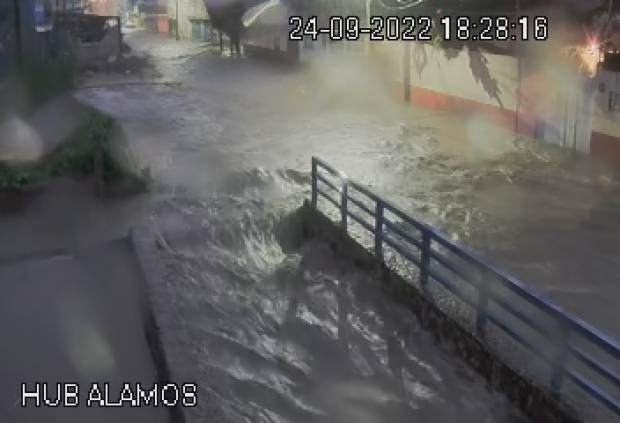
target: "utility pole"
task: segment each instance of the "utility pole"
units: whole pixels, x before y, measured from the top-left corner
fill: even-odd
[[[175,27],[176,39],[178,42],[180,38],[179,33],[179,0],[176,0],[176,14]]]
[[[522,50],[521,46],[524,41],[522,40],[516,42],[518,43],[516,48],[518,72],[517,79],[517,97],[515,119],[515,136],[519,136],[520,124],[520,117],[521,99],[523,95],[522,90]],[[520,0],[515,0],[515,6],[516,18],[519,19],[520,7]]]
[[[16,62],[19,69],[23,62],[23,56],[22,33],[21,17],[20,4],[20,0],[14,0],[14,7],[13,5],[14,12],[15,42],[15,46]]]
[[[613,7],[614,9],[614,0],[609,0],[608,7],[608,13],[606,26],[604,34],[605,39],[606,38],[608,37],[611,26]]]

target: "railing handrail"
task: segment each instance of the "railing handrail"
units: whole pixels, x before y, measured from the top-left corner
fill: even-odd
[[[446,235],[426,224],[418,221],[387,200],[365,187],[354,181],[350,180],[343,174],[335,169],[319,158],[313,157],[317,164],[329,171],[332,175],[347,179],[349,184],[375,201],[381,201],[386,208],[398,214],[411,224],[421,230],[429,233],[431,237],[463,259],[492,272],[500,281],[520,295],[535,302],[558,317],[567,319],[573,329],[576,329],[586,336],[592,335],[602,342],[606,344],[620,356],[620,342],[567,311],[555,304],[515,277],[486,262],[477,254],[465,246],[461,246],[448,239]]]
[[[575,332],[602,349],[616,359],[620,358],[620,343],[602,330],[594,327],[551,301],[517,278],[488,263],[473,251],[452,241],[445,235],[431,226],[415,219],[392,203],[366,187],[352,180],[321,159],[312,156],[312,169],[313,205],[315,206],[319,194],[323,195],[341,210],[342,221],[346,229],[346,215],[352,216],[357,222],[358,217],[350,212],[346,206],[349,186],[376,203],[376,207],[381,208],[381,215],[371,214],[377,219],[376,227],[383,228],[386,222],[395,224],[384,217],[383,210],[387,210],[419,230],[424,238],[434,241],[474,267],[479,272],[490,275],[504,287],[508,289],[554,319],[567,333]],[[325,181],[318,173],[319,167],[340,179],[341,199],[340,203],[318,189],[318,180]],[[576,356],[589,366],[605,376],[616,385],[620,385],[620,377],[605,366],[588,356]],[[375,232],[375,248],[381,249],[382,242],[386,242],[385,233],[382,229],[380,233]],[[614,400],[606,403],[613,411],[620,415],[620,402]],[[425,273],[425,269],[409,255],[397,250],[401,255],[418,266]],[[497,295],[486,288],[484,295],[498,302]],[[540,331],[539,325],[533,325],[531,319],[521,319],[526,325]],[[425,252],[416,242],[404,237],[405,242]],[[567,368],[563,363],[559,363],[562,372],[571,375],[571,369]],[[463,279],[481,291],[481,287],[474,282]],[[593,387],[589,394],[600,399]],[[486,312],[476,309],[479,313],[483,312],[486,319]],[[592,382],[582,381],[584,386]],[[575,348],[571,346],[571,352],[575,353]],[[331,188],[335,188],[334,184],[328,183]],[[570,345],[565,338],[566,346]],[[434,251],[429,246],[428,251]]]

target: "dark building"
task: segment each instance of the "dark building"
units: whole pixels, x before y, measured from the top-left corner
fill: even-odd
[[[21,59],[35,53],[36,49],[37,29],[41,30],[45,25],[45,20],[50,14],[50,10],[51,3],[31,0],[13,0],[0,3],[0,73],[4,74]]]
[[[14,2],[2,2],[0,5],[0,77],[4,76],[10,67],[10,59],[15,53],[15,45],[16,41],[15,36],[15,27]]]

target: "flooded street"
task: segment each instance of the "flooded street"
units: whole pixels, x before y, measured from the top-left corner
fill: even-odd
[[[457,117],[404,107],[361,62],[349,57],[317,59],[302,69],[290,69],[214,55],[204,44],[158,37],[137,32],[127,37],[136,54],[148,54],[154,67],[141,76],[90,76],[76,96],[117,118],[136,158],[153,175],[153,206],[147,217],[158,230],[172,308],[178,315],[180,344],[190,352],[197,381],[206,395],[216,398],[229,421],[304,422],[374,422],[435,421],[498,422],[525,421],[501,395],[489,392],[482,380],[449,354],[435,347],[412,314],[390,302],[366,273],[334,258],[327,246],[319,243],[300,244],[288,217],[310,194],[310,157],[315,154],[393,201],[538,288],[569,310],[618,337],[615,308],[620,220],[620,187],[612,170],[567,158],[559,152],[513,141],[509,134],[484,130]],[[208,410],[198,407],[196,417],[209,417]]]

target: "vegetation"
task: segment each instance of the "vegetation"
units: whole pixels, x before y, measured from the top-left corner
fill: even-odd
[[[40,186],[57,177],[68,177],[79,179],[91,177],[96,173],[96,162],[101,166],[103,181],[107,184],[125,185],[129,191],[143,190],[146,186],[145,178],[133,176],[131,166],[134,164],[119,146],[120,135],[112,118],[92,109],[84,124],[71,136],[37,162],[0,162],[0,191],[22,191],[31,187]],[[72,56],[64,51],[57,52],[51,51],[51,55],[44,59],[31,58],[23,61],[19,67],[19,74],[11,77],[0,85],[0,97],[14,98],[19,100],[0,106],[0,123],[6,115],[29,115],[41,105],[56,97],[65,94],[74,88],[75,76],[75,64]],[[53,50],[56,44],[52,43],[49,47]]]
[[[18,164],[0,163],[0,189],[21,189],[26,187],[40,185],[56,177],[70,177],[79,179],[91,176],[95,173],[95,157],[99,150],[102,154],[103,179],[107,184],[121,181],[131,177],[117,151],[115,152],[111,141],[116,131],[113,119],[99,112],[93,111],[85,125],[69,139],[37,163]],[[145,185],[143,180],[141,186]]]
[[[45,60],[32,59],[24,61],[21,67],[19,78],[27,90],[28,103],[31,105],[37,105],[42,103],[57,95],[67,91],[73,88],[75,79],[75,68],[73,58],[68,54],[64,53]]]

